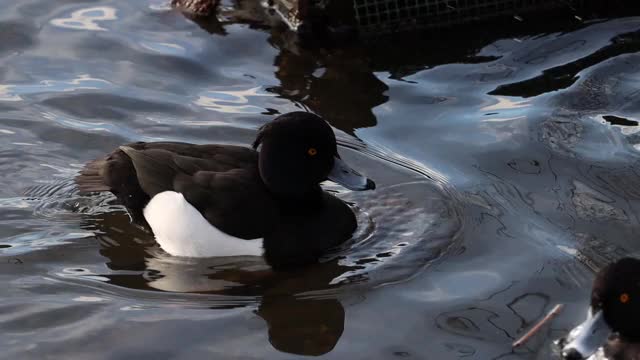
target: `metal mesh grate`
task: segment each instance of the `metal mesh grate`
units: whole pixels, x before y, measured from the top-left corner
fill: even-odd
[[[381,31],[390,30],[400,30],[408,28],[441,26],[488,18],[496,16],[520,13],[526,11],[565,6],[575,6],[581,0],[353,0],[357,22],[361,29]]]

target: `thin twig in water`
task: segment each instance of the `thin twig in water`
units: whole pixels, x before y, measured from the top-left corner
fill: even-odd
[[[547,315],[520,338],[511,345],[515,348],[522,345],[528,341],[548,322],[558,315],[562,309],[564,305],[562,304],[557,304]]]

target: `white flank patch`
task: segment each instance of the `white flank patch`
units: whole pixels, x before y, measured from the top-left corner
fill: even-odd
[[[262,256],[262,238],[247,240],[231,236],[217,229],[206,220],[199,211],[188,202],[181,193],[170,191],[165,191],[154,196],[143,210],[144,216],[154,233],[156,240],[163,250],[174,256],[195,257],[236,256],[247,255]]]

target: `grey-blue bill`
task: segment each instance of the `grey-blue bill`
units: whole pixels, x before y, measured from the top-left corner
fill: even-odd
[[[375,184],[373,181],[362,175],[352,168],[339,158],[335,156],[334,161],[334,165],[328,177],[328,179],[341,185],[348,189],[356,191],[367,190],[371,190],[375,189]]]

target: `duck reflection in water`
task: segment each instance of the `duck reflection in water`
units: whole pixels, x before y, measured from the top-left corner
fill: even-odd
[[[359,38],[351,32],[330,36],[322,32],[300,36],[289,28],[274,11],[267,8],[258,0],[234,0],[222,5],[217,0],[173,0],[172,5],[204,30],[217,35],[226,35],[225,27],[234,24],[245,24],[268,33],[270,43],[279,50],[273,62],[277,68],[274,75],[281,83],[267,90],[308,108],[325,119],[335,127],[351,135],[359,128],[373,127],[378,123],[373,109],[389,101],[386,93],[389,88],[380,77],[385,77],[397,81],[412,82],[404,79],[423,70],[450,63],[488,63],[495,60],[500,56],[478,56],[479,50],[499,39],[539,34],[545,32],[562,31],[577,25],[569,21],[574,17],[551,17],[544,22],[513,23],[513,18],[483,24],[483,31],[478,32],[472,25],[412,34],[404,33],[400,36],[391,37],[363,36]],[[446,101],[446,97],[436,95],[436,89],[429,89],[430,94],[419,99],[423,103],[437,104]]]
[[[213,6],[209,1],[195,1],[198,6],[192,5],[193,1],[187,0],[174,0],[173,5],[206,31],[218,35],[226,35],[225,26],[233,24],[247,24],[252,28],[264,30],[270,34],[268,41],[281,51],[273,60],[277,69],[274,73],[280,84],[267,90],[292,101],[303,105],[322,117],[334,126],[352,135],[355,129],[375,126],[377,122],[372,109],[387,102],[388,98],[384,93],[389,89],[375,74],[361,46],[339,46],[323,41],[301,44],[296,34],[287,27],[277,15],[271,13],[257,0],[235,0],[232,7]],[[201,5],[206,11],[197,11]]]
[[[131,223],[126,213],[112,212],[93,216],[86,222],[96,234],[101,245],[100,253],[108,259],[106,264],[112,272],[100,275],[113,285],[143,290],[182,293],[210,294],[212,298],[204,300],[205,304],[213,309],[253,306],[258,297],[258,307],[255,313],[267,322],[269,341],[276,350],[293,354],[317,356],[330,352],[338,342],[344,330],[345,311],[338,297],[331,292],[337,285],[330,285],[331,280],[354,268],[339,265],[336,261],[322,263],[294,272],[273,272],[261,257],[244,256],[212,258],[208,260],[171,257],[163,253],[157,246],[151,233]],[[304,295],[311,291],[322,291],[320,296]]]

